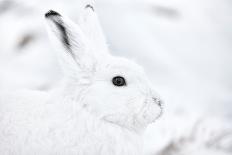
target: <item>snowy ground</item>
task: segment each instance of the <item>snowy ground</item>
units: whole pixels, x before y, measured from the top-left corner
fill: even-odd
[[[164,116],[156,123],[150,126],[145,135],[145,146],[148,154],[155,155],[232,155],[232,39],[232,2],[228,0],[126,0],[97,0],[97,10],[113,54],[131,58],[144,66],[157,91],[161,94],[166,103]],[[45,29],[43,15],[47,10],[52,9],[62,12],[76,20],[78,16],[78,9],[84,5],[80,0],[12,0],[0,0],[0,89],[19,89],[24,88],[46,90],[53,88],[61,78],[61,74],[50,45]]]

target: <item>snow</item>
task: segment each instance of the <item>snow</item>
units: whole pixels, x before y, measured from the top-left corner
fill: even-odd
[[[232,21],[231,0],[193,0],[189,1],[179,0],[96,0],[97,10],[110,47],[113,54],[130,58],[143,65],[153,83],[154,87],[165,100],[165,112],[162,118],[149,127],[144,137],[147,154],[184,155],[224,155],[228,155],[232,153],[232,83],[232,51]],[[40,1],[36,0],[0,0],[0,7],[0,90],[7,89],[18,89],[27,88],[32,89],[47,90],[56,86],[62,76],[45,29],[43,15],[47,10],[52,9],[62,12],[74,20],[78,19],[78,9],[86,1],[70,0],[69,2],[62,0],[57,1],[53,0]]]

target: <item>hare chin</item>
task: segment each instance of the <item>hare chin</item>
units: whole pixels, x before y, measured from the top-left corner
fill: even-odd
[[[156,104],[150,104],[152,105],[147,106],[149,105],[143,107],[141,111],[138,115],[138,119],[141,124],[147,125],[153,123],[158,119],[160,118],[163,112],[162,106],[160,106]]]

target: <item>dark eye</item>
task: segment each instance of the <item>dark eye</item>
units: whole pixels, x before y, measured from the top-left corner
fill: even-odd
[[[125,86],[126,84],[126,82],[124,78],[120,76],[117,76],[112,79],[112,83],[116,86]]]

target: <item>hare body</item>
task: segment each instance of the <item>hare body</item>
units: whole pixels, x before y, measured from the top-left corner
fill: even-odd
[[[141,155],[142,149],[141,137],[136,133],[112,124],[102,121],[100,121],[77,107],[73,107],[72,101],[68,101],[68,98],[56,96],[56,100],[52,97],[50,101],[51,94],[47,94],[40,92],[26,92],[24,93],[17,93],[16,95],[10,94],[5,94],[0,99],[0,151],[1,155],[50,155],[54,154],[69,155],[126,155],[130,154],[137,155]],[[10,99],[5,99],[7,95]]]
[[[0,99],[0,155],[53,155],[57,154],[66,155],[143,155],[142,133],[146,129],[147,125],[155,121],[160,115],[162,111],[160,99],[153,90],[142,68],[138,65],[126,59],[112,56],[109,54],[108,49],[94,10],[91,5],[87,5],[85,9],[78,25],[54,11],[50,11],[46,13],[45,17],[48,23],[49,32],[55,48],[61,66],[64,72],[64,82],[58,89],[51,92],[37,92],[33,91],[7,94],[1,94]]]

